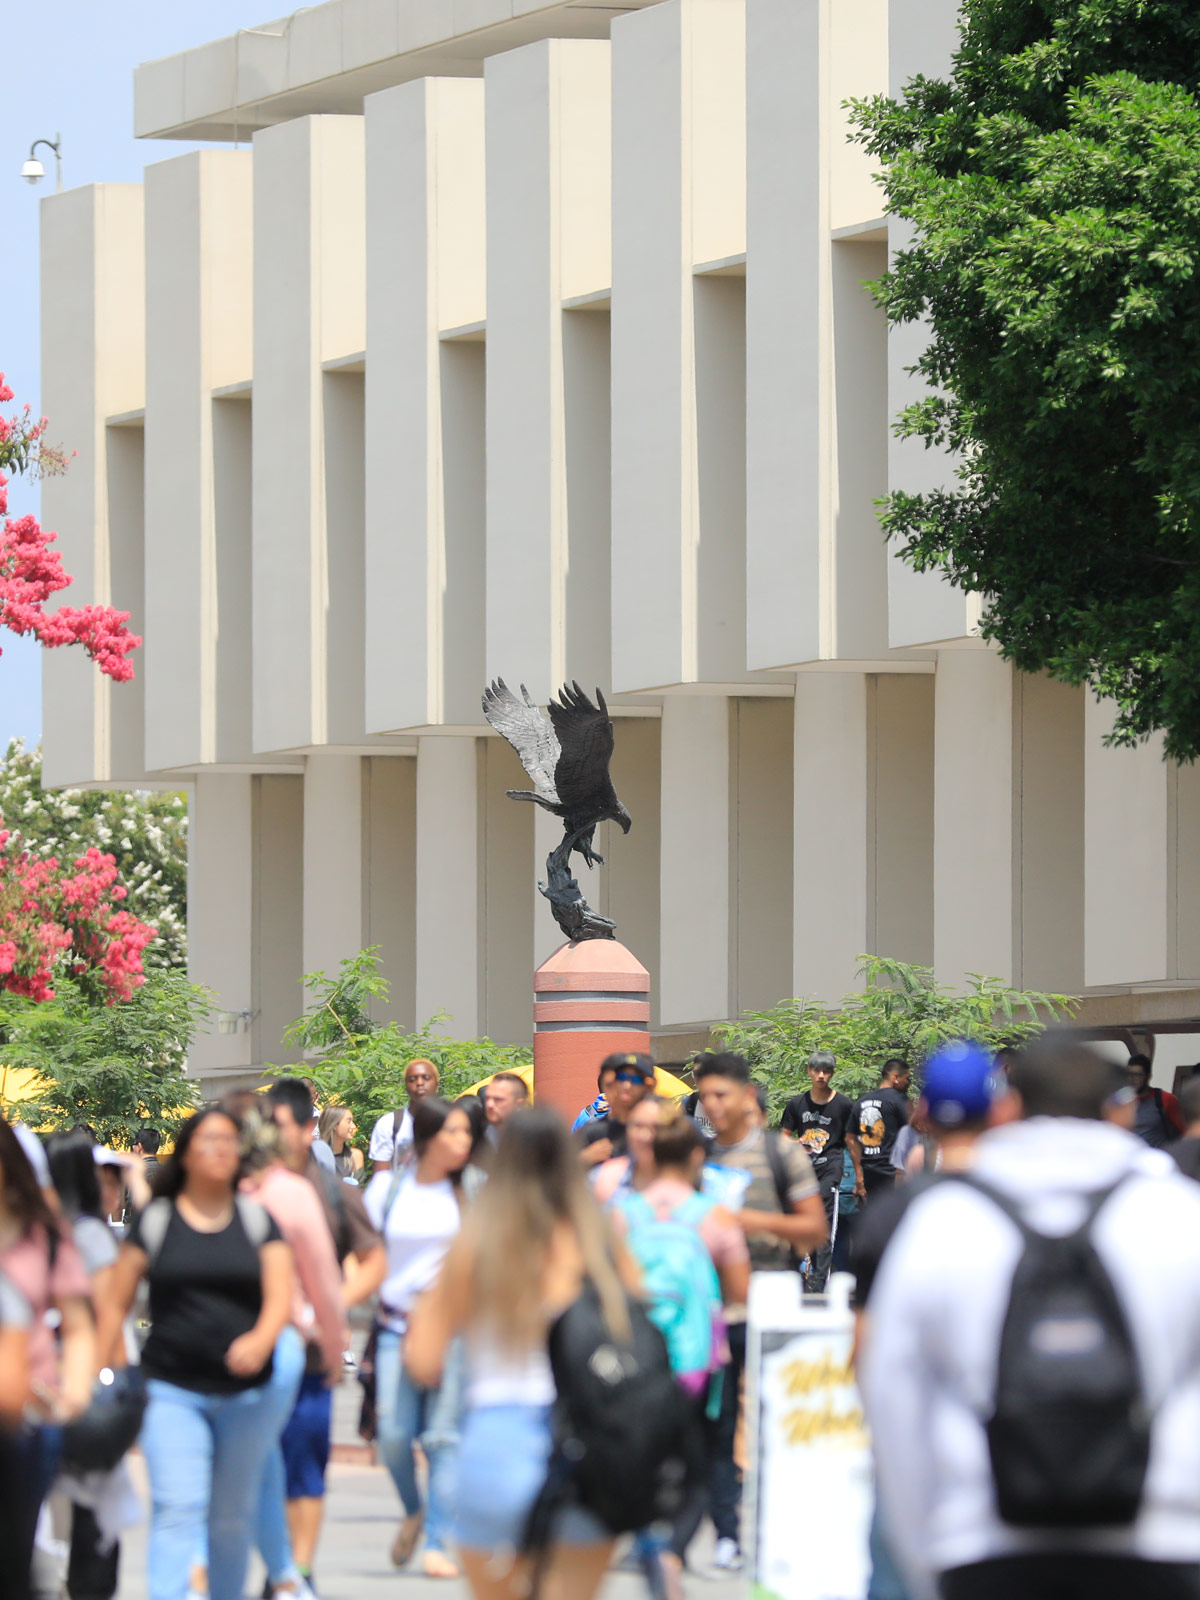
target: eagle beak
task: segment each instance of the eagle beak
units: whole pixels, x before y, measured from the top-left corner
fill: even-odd
[[[627,834],[630,829],[632,820],[628,812],[623,807],[618,818],[623,833]]]

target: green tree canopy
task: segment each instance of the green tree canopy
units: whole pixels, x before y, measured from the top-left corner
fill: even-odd
[[[940,1045],[958,1038],[972,1038],[993,1050],[1018,1043],[1071,1014],[1075,1003],[1064,995],[1015,990],[993,978],[971,975],[967,989],[956,993],[937,983],[929,968],[880,957],[862,956],[861,974],[867,979],[863,990],[849,993],[833,1007],[805,998],[790,1000],[763,1012],[753,1012],[716,1030],[723,1047],[745,1053],[757,1078],[768,1088],[772,1120],[777,1122],[788,1097],[808,1087],[806,1060],[816,1050],[829,1050],[838,1058],[833,1086],[854,1098],[877,1085],[883,1061],[895,1056],[909,1063],[918,1084],[924,1060]]]
[[[433,1030],[449,1019],[441,1013],[411,1032],[395,1020],[375,1020],[370,1014],[372,1003],[386,1005],[389,985],[380,972],[379,946],[373,946],[344,961],[336,974],[310,973],[303,979],[311,1001],[303,1016],[288,1028],[285,1039],[305,1052],[305,1067],[274,1069],[281,1074],[301,1070],[317,1083],[323,1104],[341,1104],[353,1112],[364,1145],[376,1118],[405,1104],[404,1069],[408,1062],[419,1057],[433,1061],[439,1070],[441,1095],[452,1100],[481,1079],[498,1071],[518,1069],[533,1060],[530,1048],[500,1045],[488,1039],[455,1040]]]
[[[123,906],[157,932],[144,954],[144,967],[182,968],[186,965],[187,805],[184,794],[162,791],[44,790],[41,785],[41,752],[27,750],[22,739],[13,739],[0,763],[0,824],[12,832],[14,847],[39,858],[55,856],[65,867],[91,847],[113,856],[128,896]]]
[[[197,1030],[211,1008],[207,995],[178,972],[148,968],[145,981],[128,999],[112,1005],[97,1004],[71,979],[58,979],[54,999],[38,1002],[0,990],[0,1058],[5,1069],[32,1069],[46,1082],[44,1093],[19,1103],[20,1116],[34,1128],[65,1129],[82,1122],[93,1126],[102,1143],[129,1149],[133,1133],[146,1123],[173,1134],[184,1116],[197,1104],[197,1085],[185,1075],[186,1056]]]
[[[1129,744],[1164,729],[1168,755],[1188,761],[1200,752],[1200,77],[1200,10],[1192,0],[964,0],[961,41],[948,82],[918,76],[897,101],[880,98],[856,105],[859,138],[882,160],[888,211],[913,225],[913,239],[875,290],[892,322],[926,320],[932,336],[918,367],[928,393],[902,413],[897,432],[953,451],[957,479],[940,492],[891,495],[884,523],[915,568],[942,570],[956,586],[986,596],[983,630],[1020,669],[1089,685],[1118,704],[1114,740]]]

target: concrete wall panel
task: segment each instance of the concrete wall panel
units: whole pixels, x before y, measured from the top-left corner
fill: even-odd
[[[307,756],[303,781],[303,965],[305,973],[320,971],[333,976],[343,961],[357,954],[366,944],[362,898],[363,812],[361,756],[323,753]]]
[[[367,319],[371,354],[366,377],[366,725],[371,733],[449,723],[479,724],[478,693],[483,671],[483,531],[480,513],[458,511],[446,505],[445,460],[477,455],[463,489],[482,505],[482,354],[439,345],[439,332],[477,322],[486,314],[483,84],[473,81],[426,79],[367,97],[366,108],[368,163]],[[473,678],[471,697],[452,676],[459,663]]]
[[[253,1058],[256,1063],[275,1063],[298,1060],[298,1051],[283,1044],[284,1030],[302,1011],[304,864],[304,782],[300,776],[264,775],[253,777],[253,952],[251,976],[253,1022],[251,1032]]]
[[[253,486],[254,596],[254,745],[266,753],[324,743],[331,738],[329,692],[329,629],[330,553],[326,514],[322,363],[360,352],[365,346],[364,253],[364,122],[358,117],[309,117],[264,130],[255,136],[255,365]]]
[[[488,181],[487,635],[486,674],[522,681],[542,704],[566,677],[584,671],[569,631],[568,582],[578,539],[569,519],[563,300],[568,271],[580,282],[604,283],[609,264],[608,234],[591,220],[609,213],[609,48],[597,41],[547,41],[490,59],[485,71]],[[578,540],[586,545],[592,530],[585,518]]]
[[[793,705],[784,698],[744,698],[733,701],[735,752],[734,772],[735,822],[732,990],[734,1010],[763,1009],[790,997],[793,973],[792,881],[793,877]]]
[[[745,22],[740,0],[672,0],[616,20],[612,29],[613,123],[612,506],[613,687],[621,691],[695,681],[700,677],[699,559],[702,536],[698,488],[694,265],[742,253],[745,248],[744,119],[745,111]]]
[[[868,951],[927,966],[933,965],[934,757],[934,682],[932,674],[880,674],[873,678],[869,724],[868,911]]]
[[[69,471],[42,483],[42,525],[59,533],[56,548],[74,581],[65,602],[76,606],[113,602],[112,552],[110,545],[106,417],[140,408],[145,401],[145,301],[143,197],[140,185],[90,186],[46,198],[41,209],[42,295],[42,404],[51,422],[50,437],[76,453]],[[43,779],[49,786],[137,777],[136,773],[115,774],[111,747],[114,701],[129,688],[104,678],[80,649],[47,650],[43,656]],[[135,673],[145,672],[144,652],[134,656]]]
[[[418,742],[416,789],[417,817],[416,922],[418,932],[416,964],[416,1017],[419,1025],[444,1012],[448,1017],[440,1026],[450,1037],[469,1038],[479,1031],[482,1009],[480,993],[480,953],[476,941],[481,905],[477,741],[474,737],[426,736]]]
[[[224,514],[241,481],[240,460],[215,460],[213,389],[249,376],[253,368],[252,295],[252,158],[248,152],[203,151],[159,163],[147,168],[147,372],[146,571],[148,686],[145,733],[147,766],[163,770],[216,760],[219,744],[227,759],[247,760],[251,750],[243,728],[233,751],[230,725],[240,718],[220,691],[230,691],[227,658],[246,664],[248,616],[235,599],[233,613],[221,609],[230,596],[231,574],[221,569],[230,555],[226,529],[217,526],[218,504]],[[233,552],[234,582],[245,582],[247,565]],[[233,689],[239,708],[248,686],[238,683]]]
[[[362,897],[365,943],[380,946],[382,970],[390,985],[387,1005],[373,1004],[373,1014],[381,1019],[394,1018],[404,1027],[415,1027],[416,925],[416,761],[410,758],[370,757],[363,762],[363,878]]]
[[[859,959],[867,947],[868,692],[866,675],[856,672],[797,674],[794,714],[793,993],[833,1004],[855,986]]]
[[[1162,758],[1161,736],[1135,748],[1106,748],[1101,741],[1112,729],[1113,706],[1087,697],[1085,707],[1085,748],[1084,879],[1085,891],[1084,976],[1088,986],[1162,980],[1171,976],[1168,931],[1168,803],[1169,771]]]
[[[661,725],[660,942],[659,999],[661,1025],[666,1026],[725,1017],[730,1008],[730,711],[725,696],[665,696]]]
[[[935,684],[934,859],[934,965],[939,980],[957,987],[971,971],[1012,983],[1014,972],[1014,804],[1012,667],[991,650],[947,650],[939,654]]]
[[[531,876],[544,870],[533,854],[535,806],[509,799],[505,789],[526,787],[527,781],[516,755],[502,739],[481,740],[484,823],[484,853],[481,865],[484,905],[484,956],[482,1032],[501,1042],[531,1044],[532,1031],[533,926],[535,907],[529,892]]]

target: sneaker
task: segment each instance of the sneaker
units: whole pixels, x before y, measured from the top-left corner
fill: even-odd
[[[738,1571],[742,1569],[743,1563],[742,1554],[735,1540],[727,1536],[717,1540],[712,1558],[711,1565],[716,1569],[722,1571]]]
[[[353,1350],[347,1350],[343,1352],[342,1360],[344,1368],[349,1369],[355,1368],[357,1364],[356,1357]]]

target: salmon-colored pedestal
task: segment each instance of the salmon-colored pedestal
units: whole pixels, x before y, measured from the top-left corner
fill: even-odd
[[[605,1056],[616,1051],[649,1053],[649,973],[630,951],[613,939],[595,939],[565,943],[536,971],[534,981],[534,1090],[538,1102],[553,1105],[570,1120],[596,1096],[598,1067]]]

